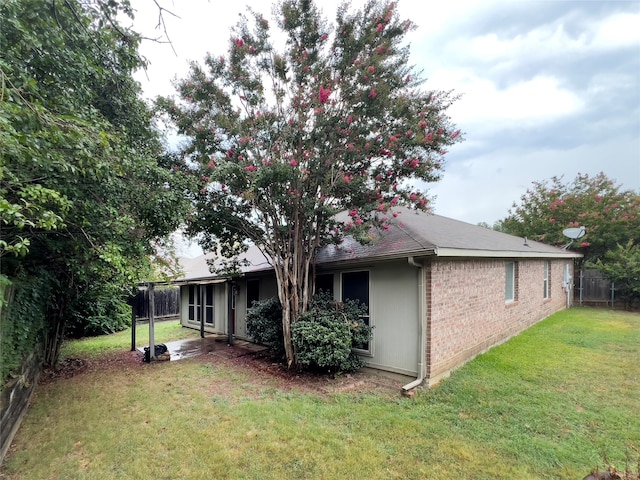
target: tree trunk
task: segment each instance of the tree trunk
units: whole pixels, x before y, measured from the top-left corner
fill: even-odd
[[[49,325],[45,332],[44,345],[44,356],[43,361],[44,365],[54,367],[58,361],[64,334],[65,321],[57,315],[55,315],[53,324]]]
[[[310,261],[306,260],[295,264],[284,261],[278,265],[274,265],[276,276],[278,292],[278,296],[282,306],[282,322],[285,353],[288,367],[291,368],[296,366],[296,354],[292,339],[292,326],[301,313],[305,311],[308,305],[309,291],[309,275]]]

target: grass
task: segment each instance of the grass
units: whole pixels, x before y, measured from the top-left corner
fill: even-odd
[[[640,436],[640,315],[596,309],[573,309],[555,315],[465,365],[435,389],[423,390],[410,400],[396,395],[345,393],[324,396],[283,389],[274,378],[222,362],[193,359],[122,370],[88,371],[75,377],[40,386],[0,476],[8,480],[27,479],[331,479],[354,478],[383,479],[428,478],[500,479],[581,479],[596,466],[604,467],[604,458],[623,470],[627,454],[636,459]],[[75,346],[68,353],[83,351]]]
[[[111,352],[120,351],[131,347],[131,328],[126,329],[113,334],[67,341],[62,347],[61,352],[61,357],[81,357],[94,358]],[[154,322],[154,338],[156,344],[186,338],[194,338],[199,336],[199,331],[191,329],[183,328],[178,320],[164,320]],[[136,347],[146,346],[149,345],[149,323],[141,323],[136,325]]]

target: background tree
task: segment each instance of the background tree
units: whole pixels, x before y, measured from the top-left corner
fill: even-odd
[[[631,308],[634,302],[640,300],[640,245],[634,245],[633,240],[629,240],[628,244],[622,245],[618,244],[616,248],[606,252],[604,259],[599,259],[595,262],[588,262],[587,266],[601,271],[609,279],[614,283],[617,294],[620,298],[624,299],[627,308]]]
[[[66,327],[72,326],[76,334],[97,333],[122,328],[129,318],[124,302],[136,283],[151,272],[149,258],[166,235],[176,229],[187,212],[188,177],[170,168],[170,160],[161,156],[162,148],[150,108],[140,99],[140,86],[132,77],[133,72],[145,64],[136,51],[140,36],[117,23],[118,14],[132,14],[128,1],[82,2],[75,0],[9,0],[0,5],[0,192],[2,276],[15,283],[47,271],[46,287],[39,294],[46,295],[45,330],[45,362],[55,363]]]
[[[604,260],[606,253],[617,248],[618,244],[625,245],[631,240],[637,244],[640,240],[640,195],[632,191],[623,191],[602,172],[593,177],[580,174],[570,183],[563,183],[562,177],[554,177],[548,181],[537,182],[521,197],[519,205],[514,202],[507,218],[499,222],[499,228],[507,233],[540,241],[557,246],[566,245],[570,240],[563,236],[562,231],[567,228],[585,226],[587,235],[572,243],[571,248],[584,254],[584,261]]]
[[[445,113],[454,99],[449,92],[421,90],[421,76],[408,64],[409,50],[401,41],[414,24],[399,19],[394,2],[369,1],[359,12],[349,12],[347,5],[339,8],[333,27],[325,21],[311,0],[285,0],[274,8],[275,24],[285,37],[284,46],[277,48],[267,19],[251,10],[232,31],[226,56],[206,55],[204,65],[193,63],[187,78],[176,83],[180,99],[162,98],[158,103],[175,123],[179,132],[188,138],[181,152],[186,166],[194,166],[201,181],[197,212],[191,224],[191,233],[203,233],[203,246],[230,258],[252,242],[261,249],[274,267],[282,309],[286,356],[290,366],[296,361],[291,337],[291,325],[307,307],[313,290],[310,272],[316,249],[330,242],[340,242],[345,233],[367,242],[371,224],[385,228],[392,217],[392,207],[403,203],[426,210],[430,201],[419,186],[439,179],[447,146],[459,140],[459,134]],[[349,213],[341,221],[335,217],[341,210]]]

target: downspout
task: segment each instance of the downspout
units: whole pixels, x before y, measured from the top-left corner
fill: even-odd
[[[418,306],[418,315],[419,319],[418,326],[418,346],[419,352],[418,377],[413,381],[403,386],[401,391],[407,392],[423,383],[426,376],[426,333],[427,329],[426,312],[426,291],[424,265],[416,262],[413,256],[409,256],[407,259],[410,265],[418,268],[418,295],[419,299]]]

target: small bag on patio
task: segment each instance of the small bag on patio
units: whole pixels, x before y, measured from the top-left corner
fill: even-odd
[[[154,351],[154,355],[156,358],[166,353],[168,353],[168,349],[165,344],[156,344],[155,347]],[[150,348],[148,347],[144,347],[144,362],[150,363]]]

